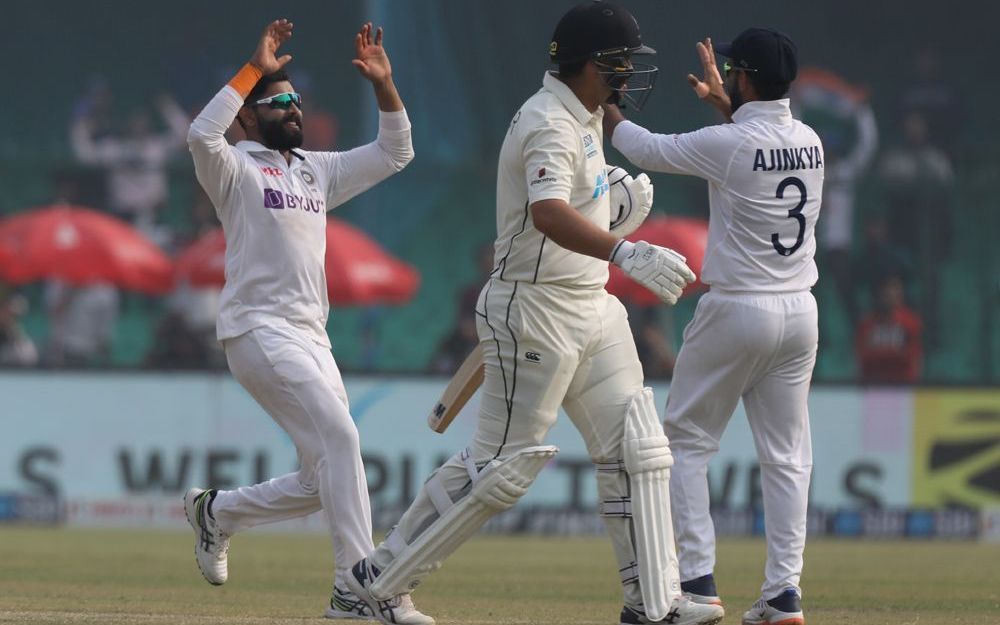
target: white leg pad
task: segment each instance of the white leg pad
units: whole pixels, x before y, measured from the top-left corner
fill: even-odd
[[[665,618],[672,604],[680,595],[679,573],[671,517],[669,490],[669,477],[673,459],[661,424],[657,416],[651,389],[645,388],[632,398],[626,416],[622,453],[631,488],[631,507],[640,587],[647,619],[656,622]]]
[[[397,595],[410,592],[429,574],[441,566],[442,562],[465,541],[476,533],[489,518],[512,507],[524,494],[544,467],[559,452],[556,446],[535,446],[526,448],[501,461],[493,460],[476,474],[474,468],[469,472],[474,484],[465,497],[454,503],[410,543],[404,545],[402,538],[395,539],[391,549],[396,557],[378,576],[370,588],[371,596],[380,601],[388,600]],[[441,504],[439,495],[434,501],[436,508]]]

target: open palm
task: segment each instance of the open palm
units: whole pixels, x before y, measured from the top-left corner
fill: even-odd
[[[257,66],[265,75],[270,74],[280,69],[292,59],[291,55],[276,56],[277,51],[282,44],[292,37],[293,24],[285,18],[274,21],[267,25],[259,41],[250,62]]]
[[[373,38],[373,25],[369,22],[362,27],[355,37],[356,58],[351,62],[366,79],[374,83],[383,82],[392,76],[391,65],[382,45],[383,31],[381,27],[376,30]]]

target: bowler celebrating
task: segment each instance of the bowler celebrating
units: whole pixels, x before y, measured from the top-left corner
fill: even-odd
[[[303,103],[282,69],[292,56],[276,57],[277,49],[292,36],[293,23],[283,19],[268,24],[251,59],[193,121],[188,138],[198,180],[213,203],[224,230],[226,242],[225,276],[217,328],[232,374],[294,441],[301,461],[299,471],[234,491],[191,489],[185,497],[185,511],[197,537],[195,553],[199,567],[210,584],[223,584],[228,578],[227,555],[230,535],[257,525],[300,517],[322,509],[330,532],[337,568],[328,618],[372,618],[371,610],[343,585],[346,568],[372,550],[370,506],[357,429],[348,411],[348,398],[325,329],[329,309],[324,264],[326,241],[326,213],[402,169],[413,157],[409,120],[392,80],[389,60],[381,44],[383,32],[366,23],[355,36],[355,67],[372,83],[379,110],[379,132],[375,141],[345,153],[301,151]],[[231,147],[223,136],[235,117],[248,138]],[[407,623],[428,624],[434,621],[411,609]]]

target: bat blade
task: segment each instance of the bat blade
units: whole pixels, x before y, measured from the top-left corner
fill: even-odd
[[[470,353],[454,375],[428,417],[428,425],[434,432],[443,433],[483,382],[485,366],[483,361],[481,348],[478,344],[474,350]]]

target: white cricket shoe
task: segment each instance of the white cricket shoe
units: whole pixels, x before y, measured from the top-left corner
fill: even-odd
[[[762,596],[743,616],[742,625],[804,625],[804,619],[801,607],[801,600],[799,592],[792,588],[788,588],[776,597],[766,601]]]
[[[340,587],[334,584],[329,606],[325,611],[324,617],[332,619],[351,619],[372,621],[376,619],[371,608],[354,593],[347,589]]]
[[[372,596],[369,589],[371,585],[381,572],[365,558],[354,565],[345,580],[348,587],[353,593],[366,602],[373,612],[377,620],[388,625],[435,625],[435,620],[431,617],[420,612],[416,609],[409,594],[402,594],[385,601],[379,601]]]
[[[650,621],[641,609],[624,606],[620,616],[620,625],[644,625],[652,623],[661,623],[673,625],[715,625],[723,619],[725,612],[721,605],[695,603],[683,595],[672,604],[669,613],[660,621]]]
[[[219,529],[211,510],[211,505],[217,494],[216,489],[207,490],[191,487],[184,496],[184,506],[187,519],[196,534],[195,553],[197,564],[204,578],[213,585],[222,585],[228,580],[228,559],[229,537]]]

